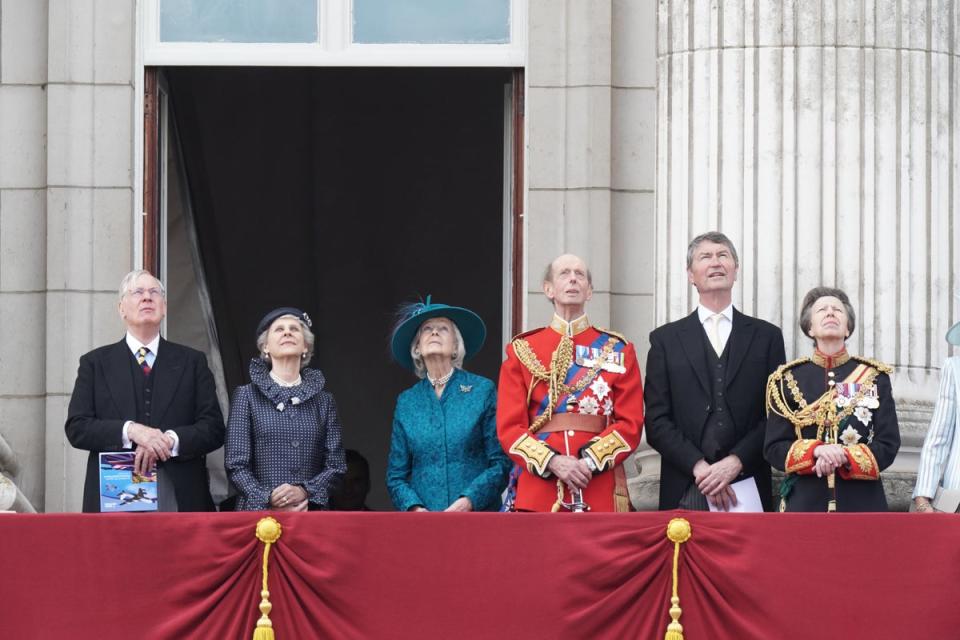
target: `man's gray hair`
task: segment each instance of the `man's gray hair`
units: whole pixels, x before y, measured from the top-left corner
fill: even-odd
[[[418,348],[418,342],[420,337],[420,333],[423,325],[421,324],[411,341],[410,352],[414,367],[414,371],[418,378],[422,379],[426,377],[427,373],[426,366]],[[455,342],[452,363],[454,368],[462,369],[465,356],[465,344],[460,331],[456,323],[448,319],[453,328]],[[425,323],[431,319],[429,318],[423,322]]]
[[[300,369],[305,368],[309,363],[314,355],[315,341],[315,336],[311,330],[301,318],[289,314],[282,316],[273,321],[289,317],[296,318],[300,324],[304,336],[304,340],[307,351],[300,361]],[[260,359],[268,363],[270,362],[270,356],[263,352],[267,342],[270,326],[257,337],[256,344]]]
[[[731,240],[723,233],[716,231],[710,231],[697,236],[692,240],[688,246],[687,257],[687,269],[689,270],[692,266],[694,253],[698,245],[704,242],[711,242],[717,244],[725,245],[730,251],[735,262],[735,266],[739,267],[739,259],[737,251]]]
[[[148,275],[157,280],[163,298],[166,299],[166,291],[163,283],[148,270],[141,269],[131,271],[125,275],[121,281],[118,292],[121,301],[126,294],[139,277],[143,275]]]

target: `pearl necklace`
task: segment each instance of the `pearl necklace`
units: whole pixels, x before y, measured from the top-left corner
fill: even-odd
[[[436,379],[431,378],[427,373],[427,379],[435,389],[436,388],[443,386],[449,381],[453,374],[456,368],[452,368],[448,373],[441,377]]]
[[[294,387],[300,385],[302,382],[302,377],[299,373],[296,380],[292,382],[287,382],[283,380],[271,370],[269,373],[270,377],[281,387]]]

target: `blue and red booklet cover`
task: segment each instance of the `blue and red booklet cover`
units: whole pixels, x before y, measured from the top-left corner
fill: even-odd
[[[135,451],[99,453],[100,501],[100,512],[157,511],[157,473],[155,464],[148,474],[140,475],[134,471]]]

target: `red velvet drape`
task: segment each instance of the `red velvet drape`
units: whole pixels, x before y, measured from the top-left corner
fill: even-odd
[[[890,514],[484,514],[308,513],[277,516],[284,531],[270,558],[271,617],[278,640],[313,638],[399,639],[406,638],[663,638],[668,619],[673,544],[664,535],[671,516],[682,515],[692,523],[693,538],[682,546],[680,572],[681,621],[687,640],[730,638],[960,638],[960,608],[953,603],[960,578],[960,518],[947,515]],[[0,515],[0,638],[250,638],[258,616],[262,546],[253,535],[260,514],[113,514],[105,515]]]

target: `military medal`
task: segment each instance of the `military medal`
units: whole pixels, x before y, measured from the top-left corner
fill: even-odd
[[[602,370],[620,374],[625,373],[624,359],[623,352],[618,352],[610,351],[605,356],[601,365]]]
[[[585,345],[576,345],[575,362],[578,366],[588,368],[593,366],[596,360],[597,355],[600,351]]]

